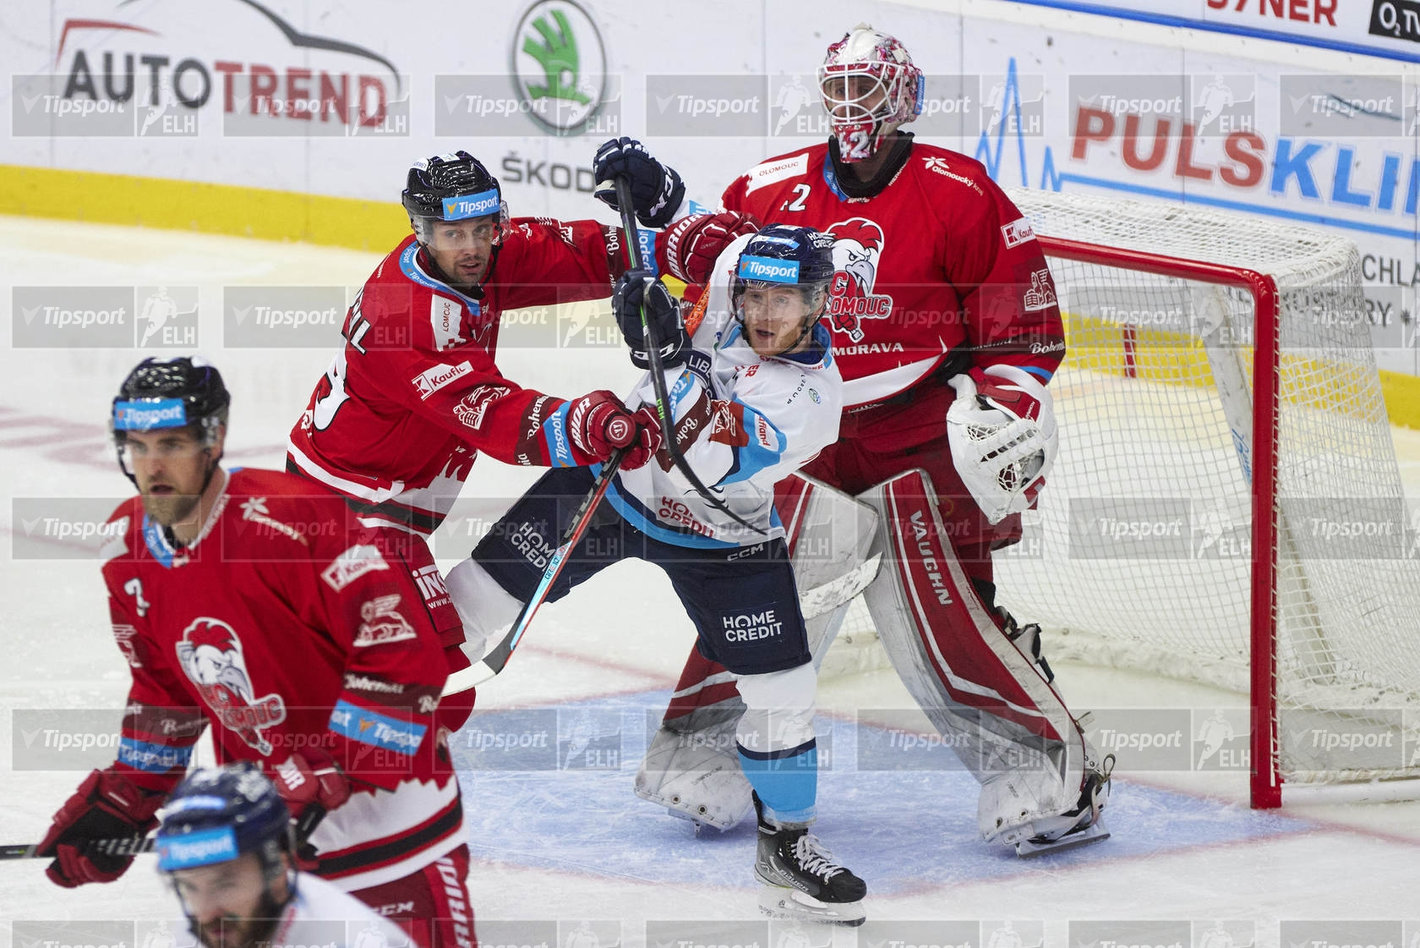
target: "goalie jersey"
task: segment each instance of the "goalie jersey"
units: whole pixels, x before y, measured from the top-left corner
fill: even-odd
[[[814,326],[811,345],[799,353],[767,358],[759,356],[744,338],[742,327],[731,308],[729,283],[741,251],[752,237],[738,237],[720,254],[707,292],[700,296],[685,325],[692,339],[687,362],[665,371],[672,409],[676,443],[694,473],[736,514],[765,532],[753,532],[704,500],[674,465],[664,443],[653,461],[633,471],[619,471],[606,497],[624,519],[654,539],[680,546],[711,548],[753,545],[785,533],[773,504],[775,484],[798,469],[838,439],[843,384],[824,323]],[[630,408],[655,404],[654,386],[649,372],[625,401]]]
[[[353,779],[350,801],[328,814],[310,839],[319,852],[317,873],[350,892],[407,876],[465,842],[459,791],[433,718],[447,672],[442,649],[409,570],[386,559],[340,498],[289,474],[249,469],[232,471],[198,539],[182,548],[171,545],[162,528],[147,519],[138,497],[126,501],[111,517],[103,568],[115,638],[129,665],[132,682],[122,723],[116,769],[146,789],[167,792],[182,778],[201,733],[210,725],[217,761],[253,760],[269,773],[294,753],[318,747]]]

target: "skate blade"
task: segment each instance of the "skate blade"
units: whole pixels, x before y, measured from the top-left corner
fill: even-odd
[[[761,914],[777,919],[802,922],[806,921],[855,927],[863,924],[867,918],[862,902],[842,903],[826,903],[815,900],[794,889],[775,886],[762,888],[759,895],[759,906]]]
[[[1032,857],[1048,853],[1062,852],[1102,841],[1109,838],[1110,832],[1097,821],[1084,829],[1053,841],[1039,842],[1027,839],[1016,842],[1016,852],[1019,857]]]

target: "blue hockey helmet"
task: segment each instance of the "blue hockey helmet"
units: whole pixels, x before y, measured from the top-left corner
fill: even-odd
[[[752,236],[740,253],[730,285],[732,309],[742,326],[745,318],[743,300],[746,289],[752,288],[793,287],[798,290],[806,308],[804,326],[789,349],[794,349],[813,328],[826,310],[829,288],[835,269],[832,256],[834,238],[829,234],[806,227],[771,224]]]
[[[281,855],[294,849],[289,809],[271,782],[257,766],[247,761],[218,768],[199,769],[188,775],[175,789],[160,812],[157,845],[159,869],[165,873],[230,861],[250,852],[256,854],[268,878],[284,870]]]

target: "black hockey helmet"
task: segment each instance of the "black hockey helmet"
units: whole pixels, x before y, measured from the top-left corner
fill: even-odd
[[[125,445],[128,431],[147,432],[160,429],[191,427],[203,445],[215,445],[220,427],[227,422],[230,403],[230,395],[218,370],[199,357],[178,357],[169,359],[148,358],[135,367],[124,380],[113,402],[109,420],[110,430],[121,468],[131,480],[135,479],[125,460]],[[220,454],[213,462],[214,471]]]
[[[832,256],[833,236],[813,229],[782,224],[771,224],[753,235],[740,253],[731,282],[731,307],[743,326],[744,316],[742,301],[745,290],[750,287],[795,286],[809,308],[809,318],[791,349],[815,326],[827,307],[828,291],[835,269]]]
[[[265,869],[281,869],[280,854],[291,852],[293,837],[289,809],[270,780],[252,762],[240,762],[221,767],[199,769],[188,775],[174,790],[159,813],[160,823],[156,836],[159,870],[167,872],[230,861],[249,851],[257,853]]]
[[[465,150],[416,160],[409,170],[401,200],[416,232],[423,239],[424,222],[432,220],[455,221],[496,215],[498,225],[506,225],[508,217],[506,204],[503,200],[499,183],[483,164]]]

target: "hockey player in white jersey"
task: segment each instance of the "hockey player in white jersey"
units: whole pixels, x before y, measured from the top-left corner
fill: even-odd
[[[698,631],[699,648],[735,674],[747,709],[736,730],[736,753],[753,789],[760,830],[755,873],[766,886],[760,906],[770,914],[856,924],[863,919],[864,882],[837,863],[808,830],[816,814],[817,755],[812,724],[816,681],[782,525],[773,507],[774,485],[837,440],[843,385],[822,325],[832,271],[831,238],[812,229],[774,225],[736,239],[717,259],[709,288],[683,325],[679,306],[647,270],[631,270],[617,281],[612,304],[635,364],[646,369],[650,361],[640,311],[658,331],[677,444],[691,468],[744,524],[698,497],[663,447],[651,462],[633,471],[620,471],[547,598],[553,600],[612,563],[631,556],[655,563],[665,571]],[[594,481],[595,469],[565,468],[549,471],[500,521],[445,581],[472,641],[493,641],[532,595],[565,522]],[[649,373],[626,401],[633,408],[655,400]]]
[[[166,875],[179,899],[193,935],[207,948],[236,948],[322,945],[337,948],[397,948],[411,944],[403,930],[323,879],[296,870],[296,841],[287,805],[269,780],[255,764],[243,762],[191,772],[175,789],[160,812],[157,846],[160,872]]]

